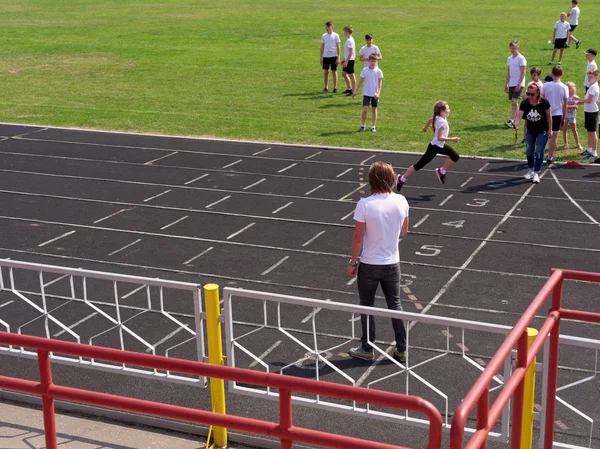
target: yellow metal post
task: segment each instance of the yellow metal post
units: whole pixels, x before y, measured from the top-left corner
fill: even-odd
[[[215,284],[208,284],[204,286],[208,343],[208,353],[209,363],[217,365],[223,365],[224,359],[222,344],[221,318],[219,295],[219,286]],[[225,391],[224,380],[211,378],[210,383],[212,408],[215,413],[226,414]],[[214,427],[214,442],[217,447],[227,447],[227,429],[218,427]]]
[[[535,387],[536,367],[536,360],[535,358],[527,371],[524,380],[525,385],[524,394],[523,420],[522,424],[521,449],[532,449],[533,439],[534,406]],[[538,330],[531,328],[527,328],[528,342],[528,346],[530,346],[538,334]]]

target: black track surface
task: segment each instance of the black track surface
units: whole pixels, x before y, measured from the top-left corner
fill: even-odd
[[[389,161],[400,172],[416,161],[419,155],[371,151],[357,151],[72,130],[0,124],[0,254],[4,258],[251,289],[357,304],[356,286],[345,277],[353,228],[352,212],[358,199],[366,195],[367,167],[375,160]],[[552,267],[597,271],[600,266],[600,166],[569,167],[557,166],[544,170],[541,184],[535,186],[522,178],[527,166],[522,162],[463,158],[440,185],[433,171],[440,159],[412,177],[402,191],[410,203],[410,234],[400,242],[406,311],[513,326],[545,281]],[[61,382],[92,389],[209,409],[209,391],[57,366],[54,375]],[[410,446],[422,445],[425,433],[408,427],[296,406],[295,418],[300,425]],[[448,395],[450,413],[454,410],[479,373],[457,354],[433,361],[414,371]],[[314,378],[311,362],[302,360],[306,352],[274,330],[265,330],[244,339],[243,344],[258,356],[280,340],[284,341],[263,358],[273,372],[296,362],[286,373]],[[352,360],[345,354],[353,343],[346,343],[328,354],[331,361],[354,379],[366,375],[362,386],[395,372],[395,366],[383,361],[365,375],[370,365]],[[419,324],[410,332],[411,364],[422,362],[447,346],[441,329]],[[568,347],[561,354],[561,386],[592,375],[595,352]],[[320,347],[340,346],[353,324],[324,309],[318,316]],[[561,397],[598,421],[600,385],[597,379],[564,392]],[[583,445],[590,426],[566,407],[558,405],[557,440]],[[276,421],[277,404],[229,393],[228,411]],[[582,283],[566,283],[564,299],[572,309],[598,310],[600,287]],[[484,366],[501,342],[502,335],[473,333],[465,335],[466,352]],[[282,325],[298,330],[293,335],[310,346],[312,321],[304,319],[311,309],[282,306]],[[261,321],[262,305],[234,300],[235,335],[254,329]],[[9,303],[0,295],[0,318],[16,328],[37,315],[20,302]],[[177,328],[170,322],[152,316],[129,324],[156,342]],[[36,378],[35,364],[1,356],[0,373]],[[598,339],[600,327],[566,322],[562,333]],[[55,313],[66,326],[83,318],[88,310],[74,305]],[[97,316],[76,329],[84,338],[100,333],[105,324]],[[404,393],[405,373],[372,386]],[[442,408],[440,397],[412,379],[410,393],[422,395]],[[377,325],[383,348],[391,337],[388,322]],[[451,351],[460,352],[461,332],[450,329]],[[247,367],[253,360],[236,352],[236,366]],[[144,307],[144,296],[128,297],[130,307]],[[342,382],[341,376],[325,369],[322,379]],[[119,340],[109,335],[97,344],[116,346]],[[177,333],[162,348],[170,347],[185,339]],[[71,235],[40,247],[42,243],[73,230]],[[276,309],[267,307],[270,325],[276,320]],[[595,425],[594,444],[600,444],[600,429]],[[183,351],[177,356],[194,357],[193,351]],[[112,253],[137,240],[129,249]],[[184,323],[193,326],[192,318],[182,318]],[[133,341],[129,349],[140,350]]]

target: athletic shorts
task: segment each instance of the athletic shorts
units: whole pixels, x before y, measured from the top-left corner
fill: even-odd
[[[373,107],[378,107],[379,100],[374,97],[368,96],[363,96],[363,106],[367,106],[371,105]]]
[[[565,123],[571,123],[575,124],[576,122],[576,115],[570,117],[567,115],[564,120]]]
[[[570,25],[571,29],[570,30],[571,33],[574,32],[574,31],[577,27],[579,25]]]
[[[562,115],[554,115],[556,116],[552,116],[552,130],[553,132],[557,132],[560,131],[561,127],[561,124],[563,117]]]
[[[510,101],[519,99],[522,93],[523,86],[510,86],[509,88],[508,97]]]
[[[343,72],[344,72],[347,74],[354,74],[355,72],[354,68],[355,62],[355,60],[349,60],[345,68],[343,68]]]
[[[332,71],[336,71],[337,69],[336,57],[324,57],[323,60],[323,70],[329,70],[330,66]]]
[[[566,44],[567,38],[562,38],[560,39],[556,38],[554,44],[554,48],[557,49],[561,49],[565,48]]]
[[[584,125],[587,132],[596,132],[596,127],[598,123],[598,112],[584,112],[585,118],[585,125]]]

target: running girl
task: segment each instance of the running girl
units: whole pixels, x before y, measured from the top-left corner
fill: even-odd
[[[436,173],[441,183],[444,184],[447,170],[456,162],[459,160],[459,155],[456,150],[445,142],[458,142],[460,137],[448,137],[449,129],[447,118],[450,113],[450,109],[447,102],[443,101],[438,101],[434,106],[433,113],[433,117],[427,121],[423,129],[423,133],[427,131],[431,124],[433,127],[434,137],[428,146],[426,151],[416,164],[412,166],[402,175],[397,177],[397,191],[400,191],[406,181],[414,172],[419,170],[432,161],[437,154],[442,154],[451,158],[445,162],[442,167],[436,169]]]

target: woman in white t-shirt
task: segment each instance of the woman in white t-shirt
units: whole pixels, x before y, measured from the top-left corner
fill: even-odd
[[[449,125],[446,119],[450,113],[450,109],[448,103],[444,101],[439,101],[434,105],[433,114],[433,118],[429,119],[423,129],[423,133],[427,131],[431,124],[433,127],[434,137],[428,146],[426,151],[416,164],[412,165],[403,175],[399,175],[397,179],[397,191],[400,191],[406,181],[414,172],[419,170],[432,161],[437,154],[443,154],[450,158],[444,162],[442,167],[436,169],[436,173],[441,183],[444,184],[447,170],[456,162],[459,160],[459,155],[456,150],[445,142],[458,142],[460,137],[448,137],[449,131]]]

